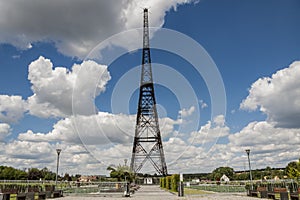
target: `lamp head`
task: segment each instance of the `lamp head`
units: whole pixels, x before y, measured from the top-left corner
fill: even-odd
[[[60,154],[62,150],[60,149],[56,149],[58,156]]]
[[[250,154],[250,149],[247,149],[245,150],[248,155]]]

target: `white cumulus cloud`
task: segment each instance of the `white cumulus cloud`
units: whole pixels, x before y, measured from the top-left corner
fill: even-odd
[[[195,106],[191,106],[191,107],[187,109],[185,108],[183,108],[183,109],[179,111],[180,116],[183,118],[185,118],[192,115],[195,111]]]
[[[0,122],[11,123],[15,123],[22,118],[24,113],[26,110],[27,105],[25,100],[23,100],[21,96],[16,96],[0,95]]]
[[[126,143],[131,142],[134,131],[134,116],[130,116],[119,114],[120,115],[115,115],[108,113],[100,112],[96,115],[85,116],[81,115],[73,116],[60,120],[53,126],[53,130],[48,133],[33,133],[30,129],[25,133],[19,134],[18,138],[23,141],[42,142],[64,142],[68,143],[77,144],[91,145],[96,144],[103,145],[109,143]]]
[[[66,117],[72,115],[75,107],[76,111],[76,114],[86,114],[86,115],[95,113],[94,102],[94,98],[104,91],[106,84],[111,78],[107,70],[107,66],[101,65],[93,61],[85,61],[80,64],[74,64],[71,71],[64,67],[53,67],[52,61],[41,56],[37,60],[33,61],[29,66],[28,78],[33,86],[31,88],[34,93],[31,97],[28,98],[28,107],[30,114],[40,117]]]
[[[293,160],[297,160],[299,157],[298,153],[300,149],[298,144],[300,143],[300,129],[292,128],[283,128],[277,127],[273,124],[266,121],[259,122],[255,121],[250,123],[240,131],[236,133],[229,136],[229,142],[228,146],[232,150],[230,151],[237,154],[245,152],[245,149],[251,148],[251,154],[253,158],[253,163],[255,163],[256,167],[260,167],[273,166],[282,167],[286,166],[289,161]]]
[[[0,123],[0,141],[2,141],[6,138],[5,137],[9,135],[11,131],[11,128],[9,124],[4,123]]]
[[[225,125],[225,118],[223,115],[219,115],[214,118],[213,121],[208,121],[207,124],[206,124],[202,126],[201,127],[199,131],[195,131],[190,134],[189,142],[195,144],[200,144],[204,145],[207,143],[215,143],[217,142],[219,138],[223,137],[228,136],[230,132],[230,128],[229,127]]]
[[[20,149],[24,147],[28,144],[34,144],[37,146],[44,143],[50,144],[59,143],[59,145],[67,155],[64,159],[66,169],[73,171],[72,166],[76,166],[81,162],[81,168],[86,171],[83,166],[89,165],[98,166],[98,170],[102,170],[102,173],[105,173],[106,167],[111,164],[116,164],[123,163],[124,158],[130,160],[131,156],[133,139],[135,132],[136,115],[114,114],[103,112],[98,112],[97,114],[88,116],[78,115],[65,118],[58,121],[53,127],[52,131],[45,133],[35,133],[30,130],[19,135],[16,141]],[[169,118],[163,118],[158,120],[160,121],[161,134],[163,138],[170,137],[174,131],[174,125],[180,123]],[[172,145],[168,147],[169,142],[166,142],[166,148],[173,151],[179,148],[179,147]],[[20,159],[26,159],[17,153],[12,155],[11,150],[9,155],[10,155]],[[174,152],[173,152],[169,159],[176,159]],[[179,149],[185,149],[184,145]],[[191,155],[185,154],[186,157]],[[82,160],[86,161],[84,164]],[[169,141],[171,139],[165,139]]]
[[[229,136],[230,142],[232,144],[235,146],[246,146],[244,147],[255,146],[256,152],[263,152],[265,148],[269,145],[274,146],[272,151],[276,151],[276,149],[280,149],[281,145],[291,146],[292,147],[300,142],[300,129],[291,129],[276,127],[272,124],[265,121],[257,122],[256,121],[250,123],[239,132],[235,134]]]
[[[31,143],[33,142],[23,141],[18,141],[16,140],[12,142],[7,144],[5,152],[7,156],[9,156],[13,158],[34,159],[43,157],[44,156],[45,156],[44,159],[48,159],[47,158],[48,153],[52,152],[52,148],[50,144],[46,142],[43,142],[39,144]]]
[[[142,8],[149,7],[152,13],[150,22],[150,26],[161,27],[164,22],[164,17],[167,11],[172,8],[176,9],[177,5],[190,2],[193,0],[168,0],[164,1],[152,0],[147,1],[135,0],[121,0],[117,1],[93,0],[61,0],[47,1],[33,0],[23,1],[13,0],[7,1],[1,0],[0,3],[0,43],[9,43],[23,49],[31,48],[33,42],[44,41],[49,41],[53,42],[60,52],[66,55],[77,56],[82,58],[86,56],[88,52],[100,42],[103,41],[112,35],[132,28],[138,28],[142,27]],[[126,41],[119,41],[119,45],[126,44],[128,40],[126,37]],[[135,42],[136,38],[132,38],[132,42]]]
[[[98,112],[97,114],[93,115],[86,116],[82,115],[71,116],[58,121],[53,127],[52,131],[45,133],[35,133],[29,129],[26,133],[20,133],[18,137],[21,141],[44,142],[58,142],[62,141],[68,143],[77,144],[92,145],[97,144],[101,145],[112,144],[131,144],[133,141],[133,137],[135,133],[135,127],[136,115],[114,114],[103,112]],[[174,130],[174,126],[177,122],[169,118],[164,118],[160,120],[160,125],[162,137],[166,137],[170,135]]]
[[[241,109],[250,110],[254,110],[258,109],[264,113],[268,115],[268,121],[276,123],[277,126],[291,128],[300,128],[299,120],[300,116],[300,61],[295,61],[288,67],[278,71],[270,77],[266,77],[258,79],[257,81],[253,83],[249,91],[249,94],[246,99],[244,99],[240,106]]]

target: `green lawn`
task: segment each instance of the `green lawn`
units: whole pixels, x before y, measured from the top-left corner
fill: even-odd
[[[221,192],[229,192],[227,193],[236,192],[246,192],[245,186],[241,186],[227,185],[207,185],[203,184],[203,185],[192,186],[189,188],[193,189],[206,191]]]
[[[187,195],[193,195],[208,194],[212,192],[200,190],[198,189],[188,188],[184,188],[184,194]]]

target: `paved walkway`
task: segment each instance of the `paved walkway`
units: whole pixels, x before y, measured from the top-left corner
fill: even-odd
[[[160,189],[159,186],[141,186],[141,188],[134,194],[132,194],[130,198],[122,197],[121,193],[115,194],[104,194],[89,196],[67,196],[60,199],[67,200],[87,200],[91,199],[96,200],[102,200],[106,199],[106,200],[110,199],[117,200],[127,200],[131,199],[138,200],[187,200],[192,199],[192,200],[196,199],[205,200],[254,200],[253,198],[249,197],[247,197],[245,193],[237,194],[215,193],[210,194],[194,195],[182,197],[178,197],[177,195],[171,193]]]

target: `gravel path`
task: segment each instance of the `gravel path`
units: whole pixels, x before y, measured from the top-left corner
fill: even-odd
[[[170,193],[160,189],[158,186],[142,186],[135,194],[131,195],[131,197],[130,198],[122,197],[122,194],[102,194],[98,195],[80,196],[67,196],[60,199],[67,200],[91,200],[89,199],[98,200],[110,199],[121,200],[135,199],[138,200],[187,200],[191,199],[210,200],[253,200],[253,198],[249,197],[247,197],[245,193],[237,193],[233,194],[223,193],[214,193],[210,194],[194,195],[182,197],[178,197],[177,195]]]

